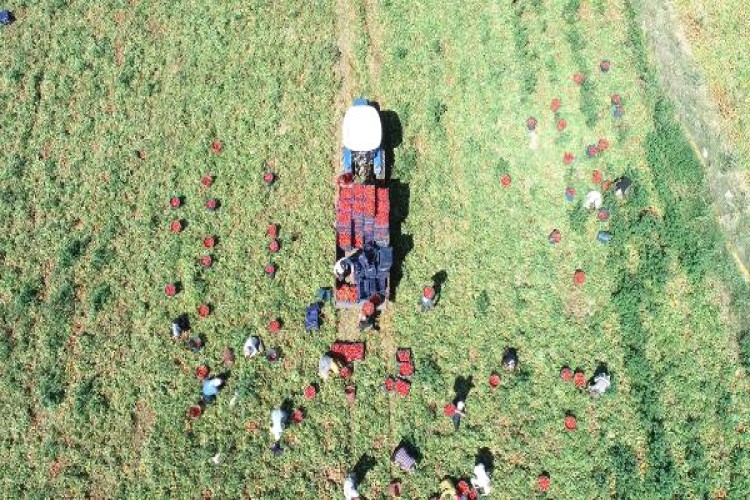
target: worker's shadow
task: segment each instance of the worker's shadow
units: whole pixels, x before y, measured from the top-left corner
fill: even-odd
[[[353,473],[355,477],[356,484],[360,484],[363,483],[366,476],[369,471],[373,469],[377,462],[372,456],[367,454],[363,454],[355,465],[353,469]]]
[[[441,297],[441,292],[444,284],[447,280],[448,276],[446,270],[441,270],[432,276],[432,286],[435,291],[436,297],[434,302],[435,306],[440,301]]]
[[[487,474],[491,476],[494,469],[494,457],[492,453],[489,448],[483,447],[478,450],[477,455],[475,461],[475,465],[483,464],[487,473]]]
[[[391,205],[391,242],[394,252],[394,260],[391,275],[390,298],[394,301],[396,300],[398,287],[403,276],[403,264],[407,255],[414,248],[413,236],[409,234],[402,234],[402,225],[409,213],[410,193],[410,189],[408,185],[397,180],[390,180],[389,186]]]
[[[378,102],[371,101],[370,104],[378,110],[381,120],[383,132],[382,145],[385,153],[386,167],[386,180],[390,181],[393,171],[393,167],[395,159],[395,149],[400,146],[403,140],[403,129],[398,114],[392,110],[382,110]]]
[[[386,176],[384,181],[380,181],[379,185],[389,188],[391,216],[390,223],[390,233],[391,245],[394,251],[394,257],[391,271],[390,284],[390,300],[395,301],[399,284],[403,275],[402,266],[406,256],[414,247],[412,235],[403,235],[401,227],[409,212],[409,206],[410,192],[408,184],[393,178],[395,170],[395,149],[401,145],[403,140],[403,128],[398,114],[392,110],[382,110],[378,102],[370,102],[379,111],[383,129],[383,136],[382,143],[385,154],[386,166]]]
[[[291,415],[295,409],[295,405],[293,400],[290,398],[286,398],[282,403],[280,407],[280,409],[288,415]]]
[[[454,388],[455,396],[454,404],[460,401],[465,402],[471,390],[474,386],[473,381],[473,376],[466,377],[458,376],[455,380],[454,384]]]

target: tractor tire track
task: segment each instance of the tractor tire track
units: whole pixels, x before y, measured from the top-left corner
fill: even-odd
[[[371,89],[375,94],[379,94],[380,71],[381,61],[382,30],[377,20],[380,19],[379,4],[378,0],[365,0],[365,25],[370,43],[368,58],[368,67]],[[379,99],[383,96],[378,96]]]
[[[382,43],[383,37],[382,28],[378,21],[381,17],[380,15],[379,0],[365,0],[365,27],[369,41],[368,64],[369,87],[372,94],[377,100],[382,110],[387,97],[380,94],[380,70],[382,62]],[[378,333],[379,343],[379,356],[386,367],[393,366],[397,345],[394,333],[394,316],[397,306],[390,301],[388,307],[378,318],[380,329]],[[396,431],[395,399],[391,396],[388,400],[388,439],[394,446],[398,438]],[[391,463],[391,473],[395,467]],[[388,165],[387,168],[393,168],[393,165]]]

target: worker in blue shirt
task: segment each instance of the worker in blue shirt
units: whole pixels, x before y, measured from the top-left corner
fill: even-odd
[[[224,385],[224,380],[219,376],[206,379],[203,383],[202,391],[203,397],[203,401],[207,404],[214,402],[219,391]]]

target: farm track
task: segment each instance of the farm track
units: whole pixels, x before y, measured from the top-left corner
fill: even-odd
[[[742,166],[727,164],[729,159],[734,158],[732,146],[722,131],[727,127],[718,106],[711,100],[707,80],[693,60],[683,26],[675,11],[673,2],[649,2],[637,1],[640,13],[641,26],[649,38],[662,86],[676,106],[678,115],[707,173],[709,187],[719,222],[725,233],[729,249],[745,279],[750,282],[750,249],[742,238],[742,228],[750,226],[750,207],[747,202],[750,198],[750,190]]]
[[[335,121],[336,143],[332,163],[335,177],[338,171],[339,161],[338,139],[341,135],[341,118],[349,105],[356,96],[365,95],[376,100],[382,105],[381,97],[378,92],[380,76],[381,52],[381,31],[377,21],[379,8],[376,0],[364,0],[364,20],[360,20],[357,10],[361,4],[357,1],[337,0],[336,6],[339,58],[337,69],[337,74],[340,85],[336,105]],[[396,348],[396,344],[393,334],[393,308],[391,307],[379,317],[380,330],[366,340],[370,354],[377,354],[384,363],[388,363]],[[337,330],[340,339],[353,340],[361,337],[358,327],[359,310],[341,310],[337,315]],[[356,60],[355,44],[359,41],[354,30],[360,22],[364,21],[365,35],[369,41],[366,59],[367,67],[367,82],[358,81],[358,65],[362,63]],[[389,441],[395,441],[395,424],[394,405],[391,398],[388,407],[388,417]],[[354,449],[355,423],[354,405],[350,405],[350,448]],[[373,349],[374,337],[379,340],[377,349]]]

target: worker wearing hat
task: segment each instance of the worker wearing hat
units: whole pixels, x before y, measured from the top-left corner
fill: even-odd
[[[428,311],[434,308],[435,304],[436,293],[435,289],[431,286],[427,286],[423,288],[423,293],[420,301],[420,305],[422,312]]]
[[[375,313],[376,309],[375,305],[372,300],[366,300],[363,304],[361,312],[359,318],[359,331],[362,332],[374,329],[375,325]]]

